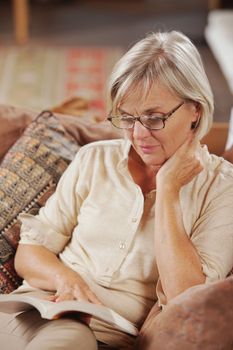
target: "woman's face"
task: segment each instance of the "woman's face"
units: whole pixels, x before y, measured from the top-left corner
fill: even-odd
[[[134,150],[144,163],[148,166],[161,166],[165,161],[171,157],[178,148],[186,139],[191,130],[191,123],[197,121],[199,117],[199,112],[197,106],[193,103],[184,103],[176,112],[165,121],[165,128],[158,130],[150,130],[146,128],[138,121],[136,121],[134,127],[132,129],[124,130],[125,137],[131,141]],[[144,101],[140,97],[140,91],[129,94],[125,100],[119,107],[120,114],[127,114],[135,116],[149,115],[153,115],[153,113],[161,113],[165,115],[182,102],[179,98],[171,93],[165,86],[160,83],[155,83]]]

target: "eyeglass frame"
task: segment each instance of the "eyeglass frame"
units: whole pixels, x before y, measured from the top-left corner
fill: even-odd
[[[115,116],[111,116],[109,115],[106,119],[110,121],[114,127],[115,127],[122,130],[128,130],[134,128],[136,120],[137,121],[138,121],[146,128],[150,130],[161,130],[165,128],[165,123],[169,117],[171,117],[185,102],[183,101],[181,102],[169,112],[167,113],[162,117],[155,117],[154,119],[160,120],[163,122],[163,126],[160,128],[151,128],[143,124],[144,123],[140,119],[144,116],[137,116],[127,115],[133,118],[133,124],[131,127],[125,128],[120,128],[113,124],[112,119],[115,118],[119,118],[120,120],[120,117]],[[146,116],[145,114],[144,117]]]

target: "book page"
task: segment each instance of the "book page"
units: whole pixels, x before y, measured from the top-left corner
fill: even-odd
[[[67,313],[85,313],[110,324],[118,328],[127,333],[134,335],[138,335],[138,329],[129,321],[120,315],[116,312],[102,305],[95,304],[83,301],[72,300],[59,302],[53,302],[44,299],[50,295],[50,293],[39,292],[27,292],[29,293],[16,294],[0,295],[0,311],[7,313],[13,313],[20,312],[28,310],[33,307],[34,307],[40,312],[42,317],[48,319],[56,319]]]

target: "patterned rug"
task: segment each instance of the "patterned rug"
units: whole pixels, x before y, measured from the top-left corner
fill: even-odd
[[[91,101],[91,107],[100,111],[105,111],[105,92],[107,80],[113,66],[122,54],[121,48],[88,48],[84,47],[78,48],[50,47],[33,47],[0,47],[0,103],[5,103],[17,106],[39,110],[49,108],[58,104],[67,99],[77,96],[83,97]]]

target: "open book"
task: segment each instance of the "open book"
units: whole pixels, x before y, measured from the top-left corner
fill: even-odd
[[[35,292],[31,292],[4,294],[0,295],[0,312],[9,313],[15,313],[25,311],[35,307],[40,313],[42,318],[49,319],[56,319],[67,313],[77,313],[86,314],[106,322],[129,334],[137,336],[139,330],[129,321],[111,309],[102,305],[93,304],[93,303],[75,300],[56,302],[46,300],[49,294],[42,292]]]

